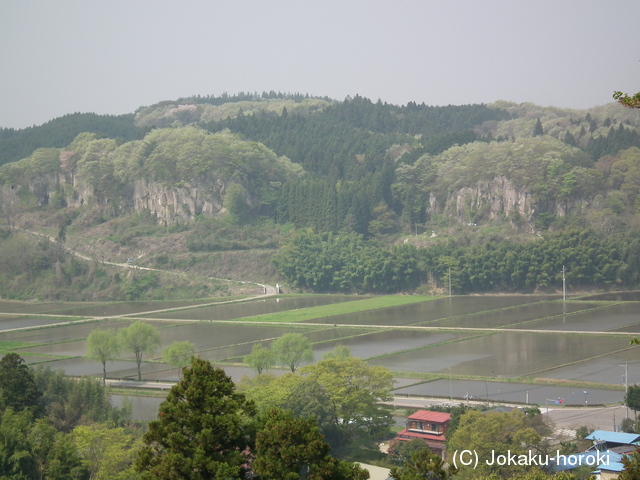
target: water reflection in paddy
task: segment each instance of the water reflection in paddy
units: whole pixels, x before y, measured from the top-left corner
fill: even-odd
[[[630,291],[628,292],[616,292],[600,294],[582,298],[584,300],[610,301],[631,301],[640,302],[640,291]]]
[[[582,331],[607,331],[626,327],[640,323],[640,307],[634,303],[623,303],[625,304],[611,305],[581,313],[557,317],[552,319],[536,321],[527,323],[513,327],[517,328],[543,330]],[[567,307],[569,307],[577,304],[567,304]]]
[[[586,303],[569,303],[565,304],[558,302],[539,302],[531,304],[519,305],[504,309],[474,314],[422,323],[421,325],[449,327],[496,328],[527,322],[537,319],[555,316],[587,309],[595,308],[597,305]],[[529,328],[530,323],[524,323],[520,328]]]
[[[449,366],[453,374],[515,377],[534,373],[539,371],[623,349],[629,347],[629,338],[625,336],[606,336],[563,334],[551,334],[523,332],[500,332],[451,343],[398,354],[378,359],[370,359],[370,363],[387,367],[393,370],[404,371],[449,373]]]
[[[318,344],[313,346],[314,353],[317,359],[332,350],[336,345],[340,344],[348,347],[354,357],[366,358],[435,344],[463,338],[472,334],[468,334],[445,332],[432,332],[401,330],[394,330],[390,331],[381,331],[364,335],[343,339],[338,341]]]
[[[15,317],[0,315],[0,331],[28,327],[36,327],[61,323],[68,322],[69,318],[47,317],[29,317],[23,316]]]
[[[551,300],[559,297],[553,296],[461,296],[433,300],[401,306],[319,319],[310,320],[306,323],[329,323],[359,325],[406,325],[419,324],[449,317],[455,317],[490,310]]]

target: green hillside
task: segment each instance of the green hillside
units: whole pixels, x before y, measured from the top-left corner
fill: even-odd
[[[450,282],[457,293],[496,291],[552,291],[560,286],[558,271],[565,265],[570,285],[582,289],[637,288],[638,252],[636,241],[640,217],[640,111],[614,103],[582,111],[508,103],[436,107],[411,103],[399,106],[356,96],[338,101],[303,94],[264,93],[182,98],[145,107],[132,114],[115,117],[81,114],[67,115],[39,127],[0,131],[0,176],[4,230],[1,251],[13,251],[20,228],[46,233],[95,259],[140,258],[139,265],[202,276],[287,284],[298,289],[347,292],[444,291]],[[73,297],[72,289],[49,282],[47,288],[33,286],[47,271],[58,272],[50,279],[89,275],[89,269],[70,267],[66,256],[44,250],[35,256],[50,258],[27,268],[31,275],[21,275],[15,266],[0,273],[0,297]],[[154,296],[152,281],[138,295]],[[137,290],[122,288],[117,295],[131,297]],[[84,282],[82,297],[88,297],[92,282]],[[157,296],[171,296],[165,285]]]

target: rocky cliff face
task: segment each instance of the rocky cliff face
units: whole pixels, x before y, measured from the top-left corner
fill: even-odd
[[[439,199],[432,194],[430,198],[430,211],[455,218],[462,223],[476,223],[501,218],[513,221],[530,223],[534,221],[537,214],[543,211],[547,211],[559,217],[564,216],[584,206],[584,201],[559,202],[552,199],[545,200],[536,199],[532,193],[526,188],[516,188],[507,177],[497,177],[490,181],[477,182],[474,186],[464,187],[457,191],[448,193],[447,198]]]
[[[196,182],[179,187],[167,187],[152,182],[147,179],[134,181],[132,198],[133,210],[137,212],[149,211],[157,217],[159,222],[169,224],[178,223],[183,220],[192,219],[197,215],[203,215],[223,214],[226,210],[223,205],[223,198],[225,187],[224,182],[219,179],[213,180],[208,184]]]
[[[222,215],[227,212],[224,206],[225,182],[221,179],[208,178],[190,182],[181,182],[180,186],[167,186],[144,179],[136,180],[122,199],[96,195],[92,186],[85,186],[78,183],[74,174],[62,171],[38,177],[24,185],[2,185],[0,191],[5,205],[16,205],[25,199],[25,192],[39,207],[51,203],[56,196],[63,195],[67,205],[73,207],[91,205],[96,207],[108,205],[115,202],[127,211],[139,213],[146,211],[156,216],[159,223],[172,225],[189,221],[199,215]],[[501,218],[516,222],[532,223],[539,211],[547,211],[561,217],[584,206],[583,201],[561,202],[550,200],[543,204],[535,200],[529,189],[516,187],[505,177],[498,177],[490,181],[483,181],[448,194],[444,199],[431,194],[429,208],[431,212],[455,218],[461,223],[479,223]],[[251,205],[255,200],[248,192],[246,202]]]
[[[516,189],[506,177],[499,177],[489,182],[479,182],[473,187],[466,187],[451,195],[447,203],[449,209],[454,209],[455,216],[462,221],[474,222],[481,219],[495,219],[500,217],[510,219],[517,216],[527,221],[531,220],[535,213],[535,206],[530,192],[526,189]]]
[[[48,205],[58,196],[62,196],[69,207],[77,207],[88,205],[98,207],[116,203],[120,205],[126,210],[138,213],[147,211],[156,216],[159,223],[170,225],[190,220],[201,214],[208,215],[224,214],[226,210],[223,204],[225,184],[221,179],[205,179],[188,183],[183,181],[180,187],[169,187],[144,179],[136,180],[124,197],[97,196],[93,187],[79,184],[73,174],[61,172],[40,176],[22,185],[1,185],[0,190],[4,205],[13,208],[23,201],[29,201],[38,206]]]

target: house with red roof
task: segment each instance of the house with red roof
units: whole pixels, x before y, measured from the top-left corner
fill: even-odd
[[[419,411],[409,416],[406,422],[406,428],[398,433],[393,442],[406,441],[410,441],[415,439],[419,439],[423,441],[428,445],[432,452],[443,456],[445,447],[445,434],[449,427],[451,416],[449,413],[421,410]]]

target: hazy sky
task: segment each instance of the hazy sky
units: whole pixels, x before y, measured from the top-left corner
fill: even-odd
[[[116,114],[134,112],[138,107],[183,96],[262,91],[300,92],[340,99],[356,94],[397,104],[413,101],[434,105],[489,103],[499,99],[582,109],[610,102],[614,89],[634,93],[640,90],[640,0],[373,0],[361,1],[339,0],[226,0],[0,0],[0,127],[36,126],[66,113],[89,112]]]

